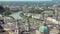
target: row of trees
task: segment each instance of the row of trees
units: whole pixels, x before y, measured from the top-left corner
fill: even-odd
[[[2,7],[4,6],[0,6],[0,14],[7,16],[8,15],[12,13],[9,8],[5,7],[7,8]]]
[[[24,10],[23,9],[23,8],[15,10],[12,9],[11,11],[9,7],[6,7],[0,6],[0,14],[7,16],[11,14],[12,13],[20,11]]]
[[[52,14],[56,14],[55,13],[54,9],[45,9],[43,10],[32,8],[29,10],[29,13],[33,13],[40,14],[44,13],[51,17],[54,15]]]
[[[41,12],[45,11],[43,10],[33,8],[32,7],[29,11],[29,13],[32,13],[41,14]]]

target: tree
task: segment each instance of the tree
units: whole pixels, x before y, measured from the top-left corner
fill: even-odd
[[[3,13],[5,16],[8,16],[13,12],[7,11]]]
[[[1,15],[4,11],[5,13],[5,10],[3,6],[0,6],[0,13]]]
[[[41,14],[44,10],[36,9],[32,9],[28,12],[31,13]]]

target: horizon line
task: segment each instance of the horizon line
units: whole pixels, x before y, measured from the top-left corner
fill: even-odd
[[[52,0],[0,0],[1,1],[54,1]]]

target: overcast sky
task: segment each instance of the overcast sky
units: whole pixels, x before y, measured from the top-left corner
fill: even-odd
[[[0,0],[1,1],[53,1],[51,0]]]

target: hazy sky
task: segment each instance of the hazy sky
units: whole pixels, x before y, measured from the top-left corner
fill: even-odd
[[[53,1],[51,0],[0,0],[1,1]]]

